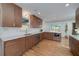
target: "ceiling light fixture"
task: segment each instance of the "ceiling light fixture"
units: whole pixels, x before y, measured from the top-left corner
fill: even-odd
[[[68,3],[64,5],[66,6],[64,7],[67,7],[71,4]]]
[[[40,14],[40,12],[37,13]]]

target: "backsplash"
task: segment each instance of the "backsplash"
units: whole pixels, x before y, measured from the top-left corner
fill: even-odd
[[[28,33],[36,33],[40,32],[40,28],[30,28],[26,31],[28,31]]]
[[[8,32],[7,33],[13,33],[16,34],[16,33],[37,33],[40,32],[40,30],[41,28],[18,28],[18,27],[0,27],[0,34]],[[14,32],[15,32],[15,33]]]

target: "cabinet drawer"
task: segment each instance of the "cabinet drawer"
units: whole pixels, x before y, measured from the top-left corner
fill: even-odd
[[[11,46],[16,44],[16,41],[15,43],[16,40],[8,40],[10,41],[6,41],[4,42],[5,48],[7,46]]]

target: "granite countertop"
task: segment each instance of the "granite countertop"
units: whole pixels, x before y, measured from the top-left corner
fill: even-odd
[[[79,40],[79,35],[71,35],[72,37],[78,40]]]
[[[33,33],[35,32],[31,33],[33,32],[29,33],[30,32],[26,33],[24,32],[20,32],[14,33],[16,32],[12,33],[13,32],[10,33],[9,31],[8,33],[4,33],[4,34],[0,36],[0,38],[2,41],[6,41],[15,39],[23,37],[30,36],[41,33],[42,32],[37,32]]]
[[[5,41],[12,40],[17,38],[26,37],[24,36],[29,36],[40,33],[41,32],[27,32],[27,33],[19,28],[8,28],[4,27],[6,28],[0,28],[0,40]]]
[[[4,37],[0,37],[0,38],[2,41],[6,41],[15,39],[24,37],[29,36],[31,36],[39,33],[40,32],[36,33],[26,33],[18,35],[17,33],[17,35],[13,35],[9,36],[4,35]]]
[[[42,33],[39,31],[34,30],[36,31],[32,31],[32,30],[27,32],[22,30],[19,28],[17,28],[13,27],[15,28],[11,27],[13,28],[8,27],[10,28],[4,27],[5,28],[1,27],[0,28],[0,39],[3,41],[13,40],[14,39],[23,37],[27,36],[31,36],[32,35]],[[61,33],[59,32],[52,32],[55,33]]]

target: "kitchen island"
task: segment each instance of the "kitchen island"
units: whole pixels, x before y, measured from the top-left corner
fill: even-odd
[[[69,44],[70,50],[74,56],[79,56],[79,35],[70,35],[69,38]]]

